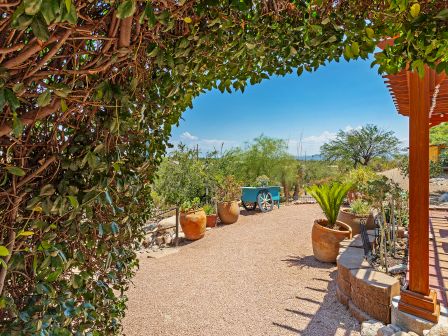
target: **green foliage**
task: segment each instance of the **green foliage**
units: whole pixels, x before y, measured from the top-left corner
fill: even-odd
[[[270,178],[268,176],[264,175],[261,175],[257,177],[255,181],[255,186],[258,187],[262,187],[269,186],[270,182]]]
[[[216,214],[216,210],[215,206],[214,206],[210,204],[205,204],[203,207],[203,209],[208,216],[210,215],[214,215]]]
[[[223,178],[219,181],[217,192],[217,202],[230,202],[235,201],[240,199],[241,195],[241,184],[236,180],[234,176],[230,175]]]
[[[446,122],[438,125],[430,129],[430,143],[434,145],[448,145],[448,122]]]
[[[383,176],[377,176],[377,178],[369,180],[367,184],[362,186],[360,189],[363,195],[363,198],[369,202],[374,208],[378,209],[382,207],[383,203],[386,199],[387,195],[391,190],[392,186],[390,181],[387,177]]]
[[[368,124],[360,129],[355,129],[348,131],[340,130],[335,139],[325,144],[321,148],[321,153],[325,159],[331,161],[340,160],[352,163],[355,168],[359,165],[367,166],[374,157],[391,157],[399,152],[399,140],[395,137],[394,132],[381,130],[377,126]]]
[[[448,167],[448,150],[446,150],[442,152],[439,156],[439,160],[442,167]]]
[[[341,175],[345,173],[345,168],[338,165],[331,164],[329,161],[316,160],[311,161],[303,161],[299,163],[301,164],[302,178],[303,182],[308,185],[317,184],[321,184],[333,181],[339,179]]]
[[[377,174],[370,169],[369,167],[361,166],[360,167],[350,170],[348,174],[344,177],[344,182],[347,183],[351,184],[354,190],[359,190],[366,186],[368,182],[376,178]]]
[[[438,162],[430,161],[430,178],[434,178],[439,177],[442,175],[443,171],[443,167],[441,162],[439,160]]]
[[[408,156],[404,156],[400,159],[399,164],[399,169],[401,174],[406,177],[409,175],[409,158]]]
[[[255,185],[258,177],[263,175],[267,176],[272,184],[280,184],[286,187],[290,187],[296,180],[298,169],[298,163],[296,159],[288,153],[286,140],[272,138],[262,135],[253,140],[252,142],[247,144],[246,149],[239,152],[240,157],[239,164],[235,172],[239,179],[246,185]]]
[[[348,192],[352,186],[351,184],[334,182],[321,185],[314,185],[306,189],[309,194],[314,197],[317,202],[320,206],[326,217],[327,218],[329,227],[331,228],[335,227],[340,208]]]
[[[196,150],[187,148],[185,145],[179,145],[178,149],[170,153],[167,157],[163,159],[157,172],[157,177],[154,183],[154,189],[163,200],[166,205],[180,205],[197,197],[203,198],[206,192],[205,177],[206,172],[203,160],[198,159]]]
[[[32,335],[120,335],[120,320],[124,314],[126,299],[124,293],[137,265],[134,249],[143,233],[142,228],[151,211],[150,187],[157,167],[168,147],[172,127],[199,94],[211,89],[223,91],[242,90],[271,76],[314,71],[329,61],[367,59],[374,51],[378,41],[389,36],[399,36],[393,45],[376,54],[374,63],[380,73],[395,73],[409,65],[421,74],[426,64],[440,72],[448,70],[446,24],[448,13],[442,1],[419,2],[420,9],[411,1],[307,1],[303,2],[267,1],[220,1],[138,2],[131,0],[100,2],[80,0],[26,0],[11,2],[2,7],[0,35],[7,38],[0,39],[0,107],[2,114],[0,125],[0,245],[10,247],[10,255],[0,258],[4,265],[0,266],[0,333]],[[221,171],[237,171],[239,159],[229,154],[229,162],[219,162]],[[279,169],[272,181],[290,181],[290,172]],[[171,202],[178,202],[190,196],[181,191]],[[21,231],[34,233],[28,236],[18,235]],[[253,180],[264,172],[254,172]],[[202,186],[195,193],[203,192]]]
[[[188,212],[195,211],[199,209],[200,209],[200,198],[198,197],[196,197],[191,200],[186,200],[181,204],[180,209],[181,212]]]
[[[370,208],[369,204],[361,199],[355,199],[350,205],[350,212],[358,216],[368,216],[370,213],[371,208]]]

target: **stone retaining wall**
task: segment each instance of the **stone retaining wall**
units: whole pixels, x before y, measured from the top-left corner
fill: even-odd
[[[340,252],[337,261],[338,272],[337,277],[337,296],[339,301],[348,307],[351,314],[361,322],[372,319],[378,320],[386,324],[390,323],[391,319],[391,312],[392,298],[400,294],[400,285],[399,280],[384,273],[374,270],[365,259],[361,236],[357,235],[352,239],[341,242]],[[369,237],[372,244],[374,239],[373,232],[369,231]]]

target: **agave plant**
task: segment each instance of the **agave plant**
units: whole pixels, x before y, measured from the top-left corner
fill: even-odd
[[[334,228],[335,226],[340,208],[348,192],[353,185],[349,183],[341,183],[336,182],[320,185],[314,185],[306,189],[311,196],[313,196],[323,211],[328,221],[328,227]]]

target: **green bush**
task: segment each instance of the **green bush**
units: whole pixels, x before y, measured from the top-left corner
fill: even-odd
[[[440,163],[442,166],[443,167],[448,167],[448,150],[446,150],[440,154],[439,157]]]
[[[371,168],[367,167],[361,166],[360,167],[350,170],[349,172],[344,179],[344,182],[347,183],[351,184],[354,190],[359,190],[366,186],[368,182],[376,178],[377,175]]]
[[[180,206],[182,203],[190,201],[196,197],[203,199],[206,193],[206,172],[204,162],[198,158],[196,150],[190,149],[184,145],[180,145],[177,149],[170,153],[170,155],[163,159],[157,172],[157,176],[154,183],[154,189],[157,193],[163,199],[166,206]]]
[[[240,199],[241,195],[241,187],[240,183],[236,180],[234,176],[230,175],[225,177],[219,182],[217,192],[217,202],[230,202],[235,201]]]
[[[186,212],[195,211],[199,209],[200,209],[200,199],[197,197],[196,197],[191,200],[186,200],[181,204],[180,209],[181,212]]]
[[[269,186],[270,180],[270,178],[269,177],[265,175],[261,175],[256,178],[255,185],[257,187],[262,187]]]
[[[210,204],[205,204],[203,207],[204,210],[207,216],[216,214],[216,211],[215,206],[214,206]]]
[[[441,162],[440,161],[438,162],[431,161],[430,164],[430,177],[433,178],[439,177],[443,172],[443,167]]]
[[[354,200],[350,205],[350,212],[358,216],[368,216],[370,213],[370,209],[371,211],[370,205],[366,202],[360,199],[356,199],[358,200]]]

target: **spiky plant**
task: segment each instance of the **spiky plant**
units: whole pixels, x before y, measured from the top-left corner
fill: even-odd
[[[335,182],[321,185],[314,185],[307,188],[307,192],[312,196],[313,196],[323,211],[328,221],[328,227],[334,229],[340,208],[348,192],[352,186],[352,184],[346,183],[341,183]]]

